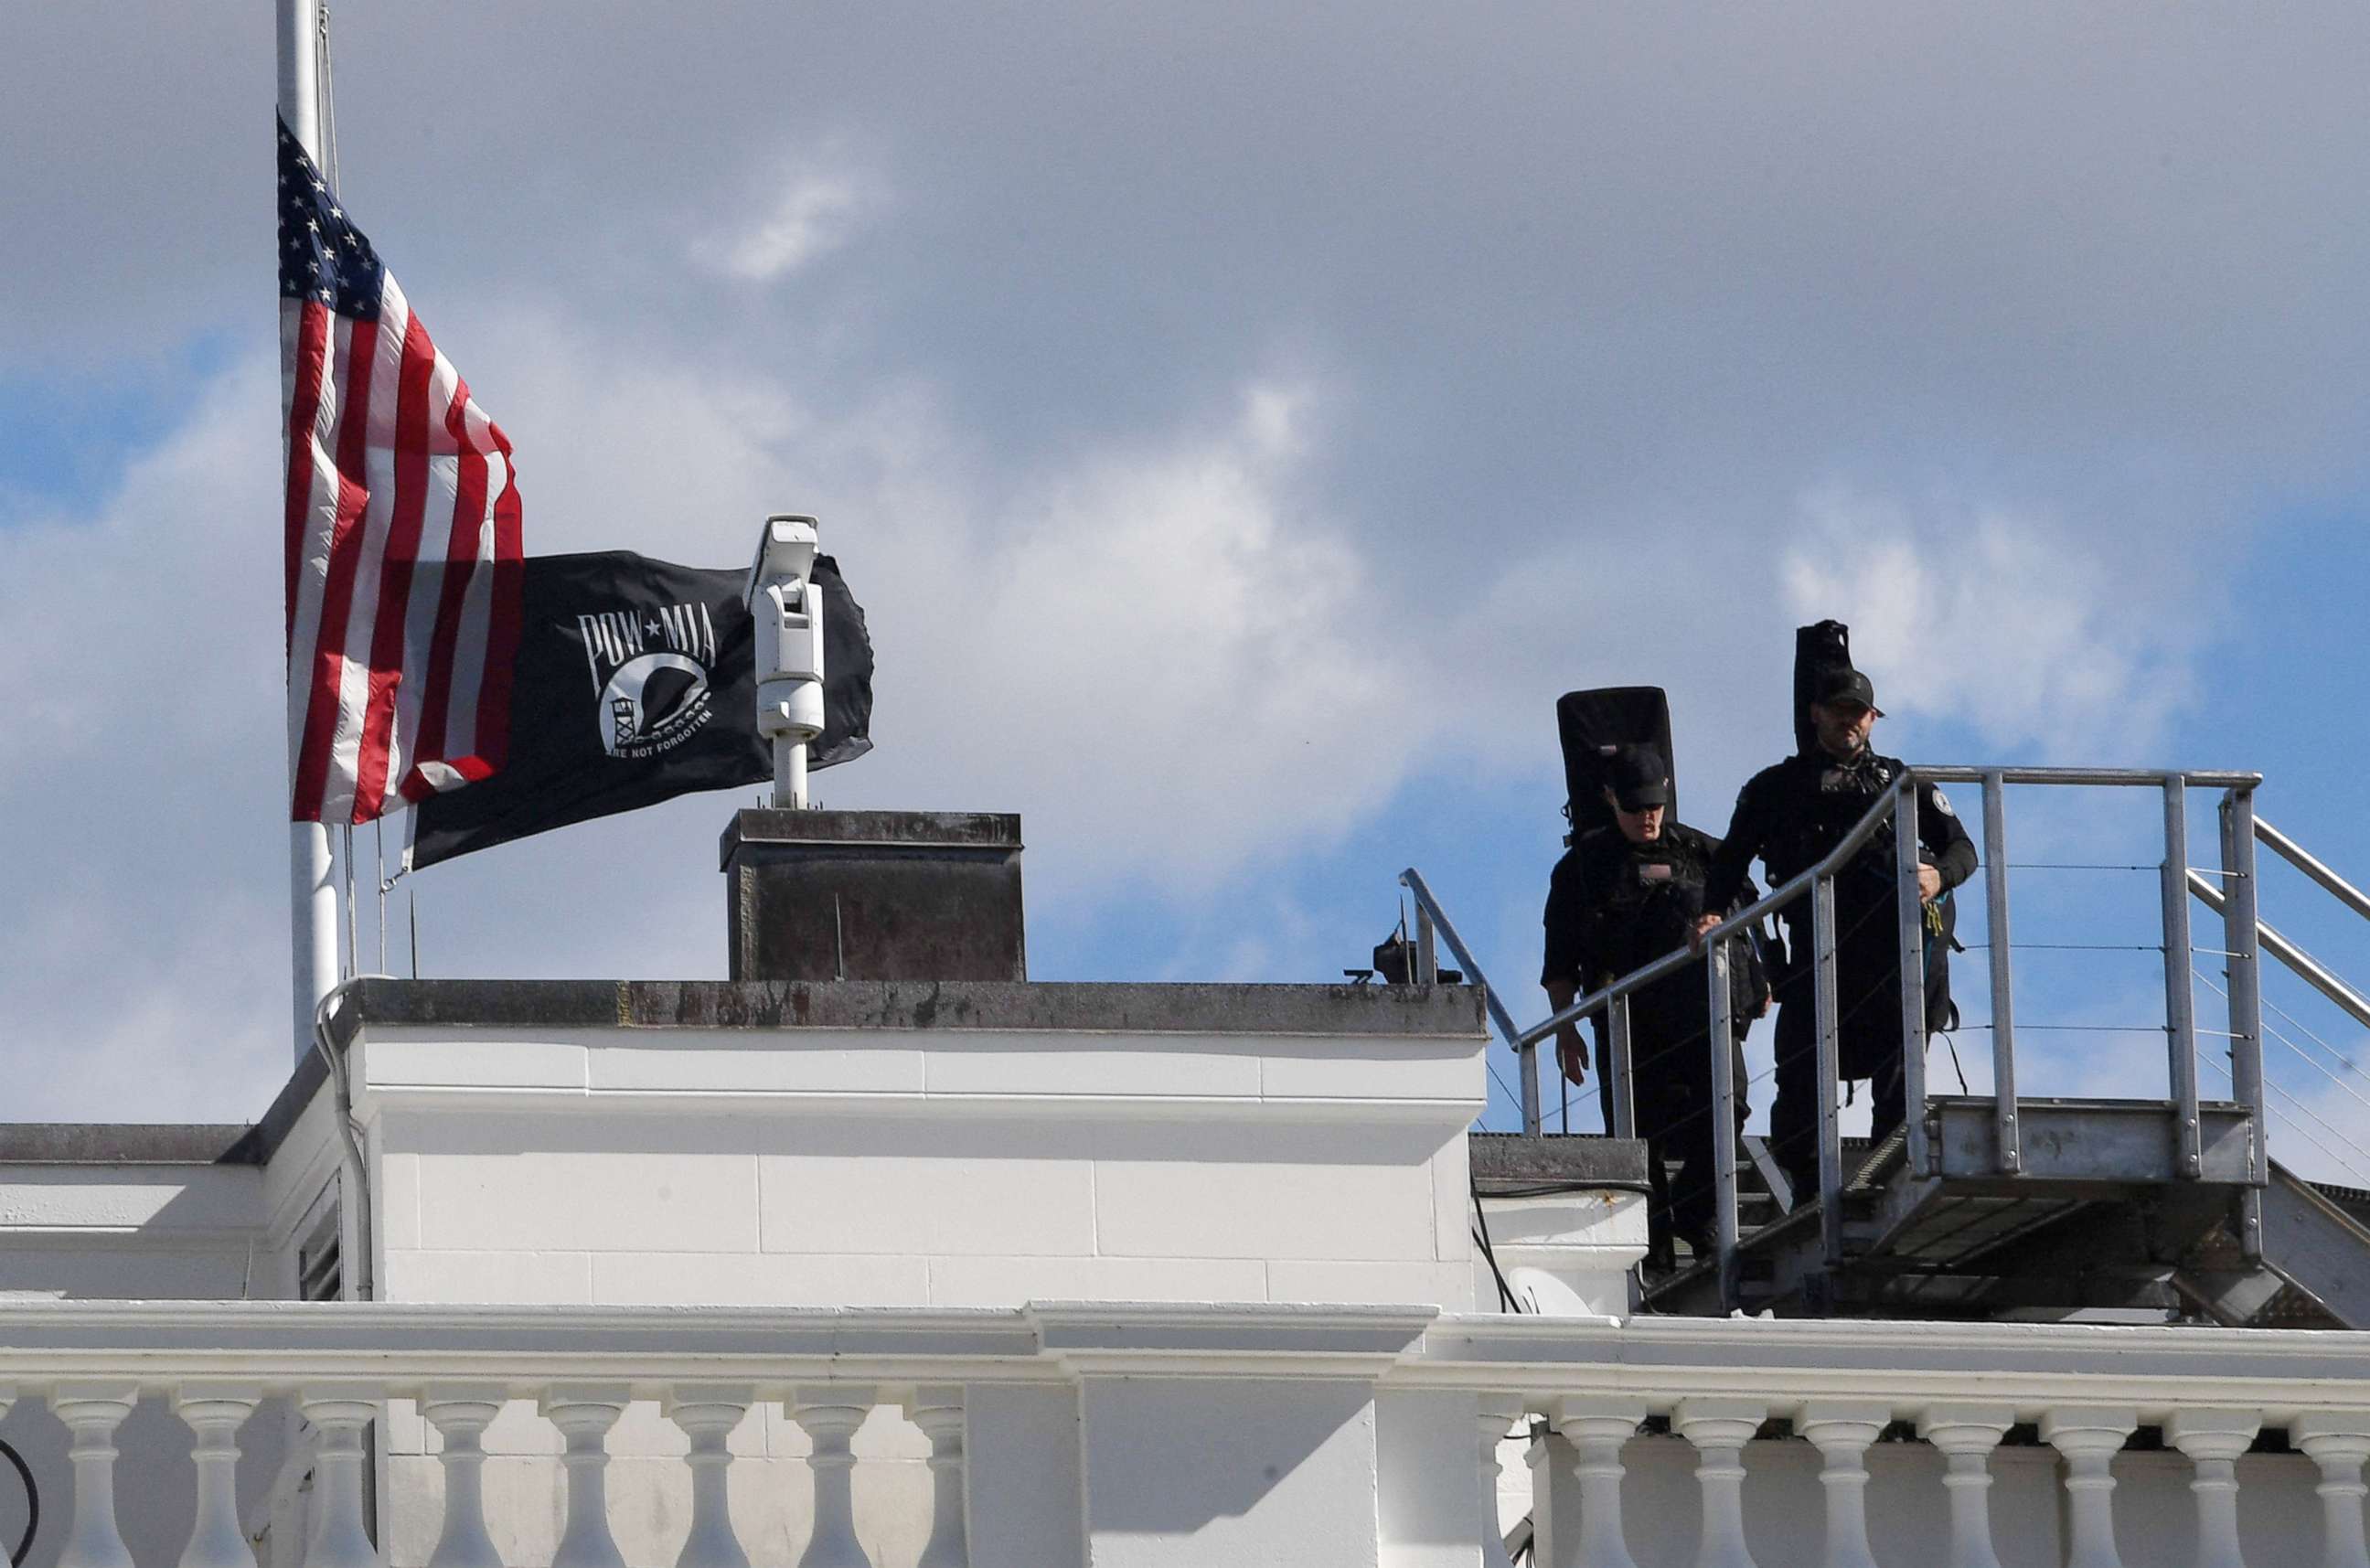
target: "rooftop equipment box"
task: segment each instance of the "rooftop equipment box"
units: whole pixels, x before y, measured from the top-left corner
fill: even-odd
[[[750,809],[740,812],[721,837],[720,859],[728,882],[730,976],[733,980],[821,982],[846,980],[1022,981],[1026,975],[1019,816],[1007,813]]]

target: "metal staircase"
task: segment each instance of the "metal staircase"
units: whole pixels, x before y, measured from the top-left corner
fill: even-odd
[[[1911,769],[1827,859],[1714,930],[1715,940],[1801,900],[1811,901],[1821,1080],[1819,1191],[1788,1209],[1758,1161],[1723,1148],[1717,1168],[1718,1246],[1674,1273],[1641,1281],[1640,1307],[1660,1312],[1965,1318],[2104,1309],[2201,1316],[2224,1323],[2370,1328],[2370,1195],[2308,1182],[2270,1159],[2260,964],[2268,954],[2370,1029],[2370,1002],[2258,916],[2256,845],[2268,846],[2359,917],[2370,921],[2370,899],[2253,814],[2254,774],[2088,769],[1925,767]],[[2043,1099],[2018,1093],[2005,790],[2009,785],[2156,790],[2163,799],[2164,858],[2158,870],[2168,1093],[2154,1099]],[[1915,831],[1897,832],[1905,1032],[1906,1125],[1874,1148],[1839,1136],[1835,1089],[1835,876],[1888,822],[1907,822],[1917,780],[1981,785],[1994,1093],[1929,1094],[1925,1078],[1922,947],[1916,926]],[[1536,1046],[1568,1020],[1605,1016],[1616,1136],[1630,1136],[1628,997],[1690,964],[1707,976],[1714,1040],[1725,1038],[1729,991],[1718,940],[1699,957],[1677,951],[1523,1031],[1492,993],[1490,1012],[1519,1055],[1525,1133],[1540,1132]],[[1433,974],[1432,944],[1444,940],[1477,984],[1487,983],[1421,875],[1402,874],[1418,905],[1418,979]],[[2219,866],[2191,868],[2188,796],[2199,789],[2219,792]],[[2200,1097],[2199,1033],[2226,1037],[2230,1099]],[[2226,999],[2227,1029],[2200,1029],[2192,979]],[[2192,898],[2219,916],[2219,947],[2192,947]],[[1713,1117],[1730,1119],[1730,1074],[1715,1069]],[[2195,966],[2201,952],[2221,958],[2223,983]]]

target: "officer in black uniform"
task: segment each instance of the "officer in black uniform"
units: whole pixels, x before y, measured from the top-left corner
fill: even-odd
[[[1712,908],[1737,894],[1755,856],[1763,860],[1772,885],[1780,885],[1823,859],[1898,779],[1905,766],[1869,747],[1877,709],[1871,681],[1858,670],[1837,669],[1824,677],[1810,709],[1816,745],[1755,775],[1741,792],[1728,834],[1715,855],[1704,894]],[[1889,823],[1835,876],[1840,1078],[1872,1079],[1872,1135],[1879,1142],[1904,1122],[1904,1100],[1895,846]],[[1775,1100],[1771,1113],[1772,1153],[1791,1182],[1798,1205],[1817,1194],[1818,1092],[1811,902],[1806,896],[1786,908],[1792,958],[1779,977]],[[1974,847],[1939,788],[1925,783],[1916,789],[1920,895],[1927,907],[1927,1032],[1934,1027],[1935,1000],[1947,997],[1940,911],[1934,901],[1967,880],[1977,867]]]
[[[1545,961],[1541,983],[1558,1010],[1582,995],[1688,943],[1706,904],[1704,882],[1720,842],[1666,817],[1668,768],[1657,749],[1633,745],[1608,759],[1606,794],[1616,823],[1582,834],[1554,868],[1545,915]],[[1706,1044],[1710,1013],[1702,967],[1690,965],[1631,996],[1629,1002],[1636,1127],[1647,1143],[1652,1195],[1649,1212],[1650,1252],[1658,1266],[1670,1266],[1674,1233],[1704,1251],[1712,1229],[1714,1129],[1710,1053]],[[1769,988],[1750,943],[1731,938],[1732,1032],[1738,1039],[1767,1004]],[[1570,1081],[1584,1082],[1590,1054],[1575,1028],[1567,1025],[1558,1032],[1559,1060]],[[1732,1037],[1729,1054],[1739,1130],[1745,1116],[1745,1070]],[[1599,1077],[1606,1127],[1614,1125],[1610,1068]],[[1674,1189],[1664,1162],[1675,1151],[1683,1162]],[[1601,1014],[1594,1020],[1600,1047],[1606,1034]]]

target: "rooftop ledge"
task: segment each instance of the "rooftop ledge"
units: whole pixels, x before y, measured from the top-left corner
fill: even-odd
[[[630,982],[369,980],[343,993],[332,1019],[335,1047],[351,1057],[352,1106],[364,1122],[389,1109],[588,1110],[662,1116],[710,1111],[773,1116],[1044,1117],[1131,1122],[1232,1120],[1465,1125],[1486,1101],[1482,995],[1471,987],[907,981]]]
[[[745,1105],[768,1098],[949,1107],[1002,1100],[1009,1110],[1169,1105],[1185,1116],[1229,1104],[1337,1102],[1375,1112],[1468,1118],[1479,1106],[1479,1055],[1487,1043],[1481,991],[1471,986],[958,982],[723,982],[366,979],[344,991],[329,1024],[336,1048],[376,1043],[356,1085],[365,1099],[468,1090],[523,1095],[647,1097],[688,1110],[702,1097]],[[319,1054],[307,1051],[260,1120],[247,1126],[0,1123],[0,1164],[266,1164],[328,1079]],[[719,1068],[687,1047],[701,1032],[746,1066]],[[1080,1057],[1100,1053],[1140,1064],[1123,1076],[1081,1068]],[[978,1056],[980,1082],[954,1083],[949,1053]],[[884,1065],[875,1069],[847,1066],[849,1048],[861,1043]],[[593,1057],[650,1058],[606,1070]]]
[[[1482,1038],[1486,1032],[1480,988],[1462,986],[1297,985],[994,982],[707,982],[363,979],[348,990],[332,1020],[332,1039],[340,1046],[369,1027],[530,1029],[635,1029],[962,1031],[1306,1037]]]

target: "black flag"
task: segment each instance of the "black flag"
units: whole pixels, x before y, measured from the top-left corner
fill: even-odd
[[[691,569],[623,551],[531,558],[524,562],[523,633],[515,662],[507,761],[493,777],[429,799],[417,807],[408,864],[414,869],[550,829],[655,803],[686,792],[749,785],[772,778],[771,748],[755,729],[754,623],[743,601],[745,571]],[[812,571],[824,605],[825,729],[810,746],[810,769],[826,767],[869,752],[873,658],[862,609],[849,594],[832,556],[819,556]]]

